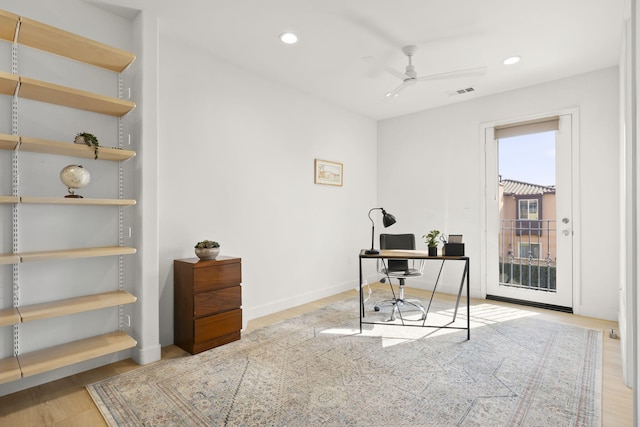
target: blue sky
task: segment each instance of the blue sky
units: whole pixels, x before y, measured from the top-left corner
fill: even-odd
[[[555,185],[555,131],[499,139],[499,173],[503,179],[510,179],[540,185]]]

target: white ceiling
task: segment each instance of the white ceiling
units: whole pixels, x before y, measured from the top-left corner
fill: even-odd
[[[267,78],[374,119],[383,119],[574,75],[619,64],[619,59],[624,0],[185,0],[177,2],[172,0],[153,2],[158,9],[162,30],[181,39],[201,46],[216,56]],[[384,94],[398,86],[402,80],[363,59],[369,56],[403,73],[407,60],[400,48],[409,44],[418,46],[413,62],[419,76],[477,67],[486,67],[485,75],[447,80],[423,82],[402,91],[397,99],[385,100]],[[296,32],[300,41],[294,46],[282,45],[277,36],[284,31]],[[508,67],[501,62],[510,55],[522,55],[522,62]],[[448,92],[473,86],[474,92],[450,97]]]

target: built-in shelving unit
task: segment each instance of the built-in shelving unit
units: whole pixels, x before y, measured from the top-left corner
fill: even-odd
[[[0,9],[0,39],[99,67],[117,73],[124,72],[135,58],[134,54]],[[0,360],[0,384],[135,347],[136,343],[123,329],[22,354],[17,351],[14,356]],[[121,118],[137,106],[132,101],[60,85],[17,74],[15,67],[11,73],[0,71],[0,95],[22,98]],[[116,307],[136,302],[136,297],[120,287],[116,290],[29,305],[17,304],[13,307],[0,309],[0,327],[19,327],[21,323]],[[136,249],[121,244],[117,246],[106,246],[21,252],[6,254],[0,254],[0,265],[12,264],[16,268],[24,263],[79,258],[115,256],[121,261],[122,256],[136,253]],[[0,134],[0,150],[12,150],[17,157],[21,152],[94,159],[94,149],[85,145],[34,138],[28,136]],[[71,198],[40,196],[20,196],[18,180],[13,176],[13,195],[0,195],[0,204],[23,204],[116,206],[120,213],[119,232],[122,236],[121,208],[136,205],[136,200],[122,198],[122,173],[120,172],[118,199],[92,198]],[[135,151],[118,148],[98,147],[98,160],[121,162],[136,156]]]

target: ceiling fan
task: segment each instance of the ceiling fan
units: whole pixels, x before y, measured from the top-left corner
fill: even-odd
[[[400,92],[409,86],[415,85],[416,83],[434,80],[440,80],[457,78],[461,77],[482,75],[486,71],[486,67],[471,68],[423,76],[419,77],[412,62],[412,58],[417,50],[417,46],[411,45],[402,47],[402,51],[408,58],[408,63],[404,73],[398,71],[383,64],[377,64],[389,73],[402,80],[401,84],[390,92],[385,93],[385,98],[396,98]],[[368,61],[374,58],[368,57]]]

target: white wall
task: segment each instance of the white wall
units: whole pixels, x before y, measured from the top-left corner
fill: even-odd
[[[433,228],[464,234],[467,252],[471,259],[471,277],[472,295],[483,297],[479,264],[482,236],[481,220],[482,196],[480,186],[483,143],[479,131],[481,123],[505,120],[575,107],[579,108],[580,126],[580,210],[573,215],[580,215],[581,229],[580,241],[582,257],[580,261],[581,299],[574,304],[575,311],[582,315],[616,320],[618,304],[618,228],[619,224],[618,71],[615,67],[531,87],[476,99],[415,114],[379,122],[378,189],[380,203],[399,218],[393,232],[408,231],[420,236]],[[444,289],[453,292],[453,282],[446,284]]]
[[[301,93],[273,83],[213,57],[206,52],[162,34],[161,25],[160,46],[159,234],[160,296],[160,335],[162,344],[173,343],[173,259],[194,257],[193,246],[198,240],[209,239],[221,242],[221,255],[241,257],[243,266],[243,313],[245,321],[357,286],[357,253],[369,240],[368,210],[376,204],[376,122],[318,101]],[[314,158],[344,163],[344,187],[337,187],[313,184]]]

